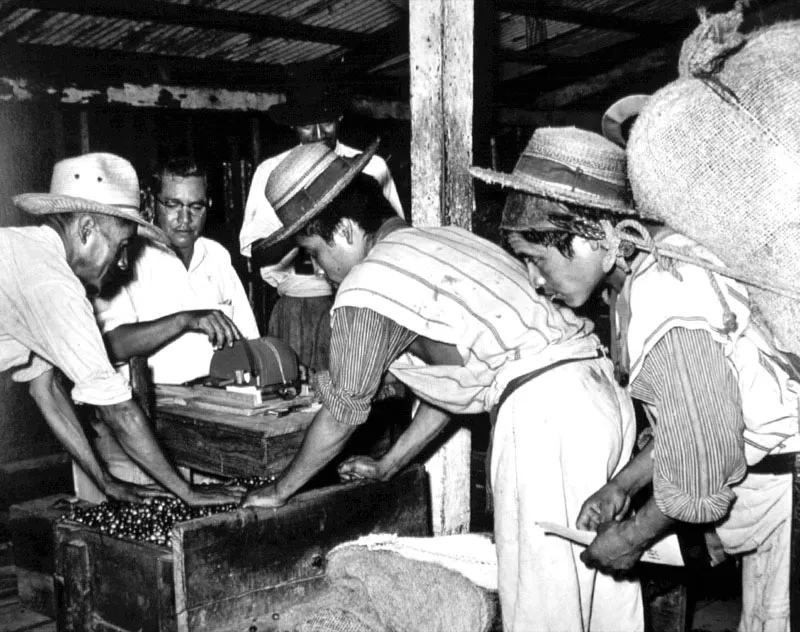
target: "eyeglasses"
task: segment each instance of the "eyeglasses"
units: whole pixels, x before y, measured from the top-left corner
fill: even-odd
[[[163,199],[158,196],[155,196],[156,201],[163,206],[166,211],[167,215],[174,217],[178,215],[182,208],[186,208],[190,216],[194,217],[198,216],[206,211],[208,207],[208,201],[206,200],[192,202],[188,204],[176,199]]]

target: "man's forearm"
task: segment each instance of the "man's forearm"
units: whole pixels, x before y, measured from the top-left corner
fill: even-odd
[[[349,438],[358,427],[346,425],[337,421],[326,407],[322,407],[315,416],[307,431],[300,449],[288,467],[275,484],[278,491],[284,498],[288,498],[298,491],[301,487],[341,452]]]
[[[122,325],[105,334],[104,338],[112,362],[124,362],[135,356],[148,356],[184,333],[188,316],[186,312],[177,312],[152,321],[133,323]]]
[[[654,440],[652,440],[611,480],[628,493],[629,496],[633,496],[644,487],[652,482],[653,474],[653,452]]]
[[[125,452],[148,474],[170,491],[185,500],[190,490],[189,485],[167,458],[157,441],[147,418],[139,406],[132,399],[120,404],[97,407],[103,419],[109,426]]]
[[[406,465],[445,428],[450,418],[449,414],[424,402],[421,402],[410,425],[400,436],[396,442],[380,461],[385,467],[385,474],[387,478],[391,477]]]
[[[655,502],[655,498],[651,496],[647,502],[630,518],[623,522],[625,537],[645,550],[657,541],[671,529],[677,522],[660,511]]]
[[[106,472],[98,461],[80,422],[77,418],[71,400],[65,392],[62,385],[55,377],[52,370],[32,380],[29,386],[30,393],[37,404],[51,430],[69,454],[93,480],[100,490],[105,490],[106,480]]]

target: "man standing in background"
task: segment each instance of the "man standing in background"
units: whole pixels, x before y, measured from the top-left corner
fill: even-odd
[[[248,195],[240,237],[241,253],[251,259],[264,281],[277,289],[280,298],[273,307],[268,326],[268,334],[282,339],[298,353],[301,363],[314,370],[326,370],[329,360],[330,322],[329,312],[332,306],[332,289],[326,278],[315,273],[313,266],[290,241],[276,256],[274,250],[261,247],[265,239],[283,227],[264,193],[269,176],[287,155],[287,151],[263,161],[255,172]],[[300,144],[323,142],[341,157],[352,158],[362,153],[338,141],[339,128],[345,105],[340,94],[322,85],[311,85],[290,95],[287,102],[270,107],[269,114],[276,123],[292,127]],[[386,198],[399,217],[404,217],[394,182],[383,159],[374,155],[363,171],[377,180]]]

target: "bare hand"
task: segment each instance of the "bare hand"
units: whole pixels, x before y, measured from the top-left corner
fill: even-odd
[[[188,495],[181,500],[192,506],[219,505],[219,504],[238,503],[242,496],[242,492],[236,487],[221,485],[208,485],[198,486],[196,485],[191,487]]]
[[[145,499],[157,496],[166,496],[171,495],[160,486],[156,485],[138,485],[113,478],[109,476],[105,482],[103,491],[108,498],[116,500],[132,502],[140,502]]]
[[[584,530],[597,531],[600,525],[612,521],[619,521],[623,519],[629,510],[631,500],[626,491],[613,481],[610,481],[587,499],[582,506],[576,521],[576,528]]]
[[[629,572],[639,560],[646,547],[645,543],[635,543],[626,537],[628,523],[611,521],[600,526],[597,537],[585,551],[579,556],[586,566],[614,576],[622,576]]]
[[[338,473],[342,481],[349,481],[365,479],[384,481],[389,478],[381,462],[368,456],[354,456],[348,458],[338,466]]]
[[[273,483],[253,490],[247,494],[242,502],[242,507],[277,508],[283,506],[289,500],[277,492],[277,486]]]
[[[218,310],[194,310],[185,312],[188,320],[184,330],[205,333],[214,348],[219,349],[225,346],[232,346],[235,341],[243,337],[236,326],[225,314]]]

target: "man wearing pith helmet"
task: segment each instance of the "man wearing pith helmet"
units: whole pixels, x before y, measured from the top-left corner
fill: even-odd
[[[244,505],[279,507],[340,452],[355,429],[366,420],[383,376],[388,372],[408,386],[421,401],[410,426],[382,458],[353,457],[338,466],[342,478],[388,479],[407,464],[444,429],[453,415],[492,411],[496,418],[491,463],[499,569],[499,591],[506,630],[641,630],[643,626],[639,585],[596,574],[579,562],[578,551],[565,541],[548,537],[534,526],[540,520],[574,526],[582,501],[627,461],[633,444],[634,422],[630,403],[613,379],[612,369],[587,321],[536,294],[521,263],[495,245],[458,227],[412,228],[396,216],[373,179],[361,172],[376,146],[354,160],[342,159],[321,143],[294,149],[272,174],[265,190],[284,227],[270,238],[270,247],[288,239],[307,251],[337,289],[331,319],[330,371],[318,375],[317,388],[323,404],[292,463],[275,483],[249,493]]]
[[[124,268],[128,266],[127,247],[137,234],[166,244],[166,235],[139,217],[139,184],[134,168],[128,161],[112,154],[95,153],[62,160],[55,165],[49,193],[28,193],[16,196],[13,202],[21,209],[44,220],[41,226],[0,228],[0,294],[0,370],[11,370],[14,381],[25,382],[51,429],[75,461],[107,496],[135,500],[144,490],[115,479],[95,457],[70,400],[54,369],[59,368],[74,384],[70,399],[95,406],[127,453],[161,485],[192,505],[230,502],[235,498],[226,492],[197,490],[181,477],[159,447],[145,414],[132,399],[129,384],[110,364],[87,294],[97,294],[117,267]]]
[[[676,263],[665,257],[668,250],[721,266],[719,259],[690,239],[661,226],[642,224],[629,199],[624,151],[598,135],[573,128],[537,129],[519,163],[525,166],[524,179],[473,169],[475,176],[511,187],[502,222],[510,248],[528,264],[534,286],[557,302],[578,308],[596,288],[605,287],[609,294],[612,329],[612,353],[619,377],[647,411],[655,436],[632,462],[586,500],[577,519],[578,528],[598,530],[598,536],[581,557],[589,566],[614,574],[628,572],[650,545],[681,523],[707,524],[710,549],[742,556],[743,606],[740,630],[789,630],[789,580],[791,475],[787,473],[798,447],[798,385],[788,362],[753,316],[746,286],[691,263]],[[631,499],[650,485],[652,491],[637,512],[630,511]]]

